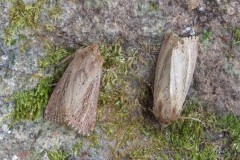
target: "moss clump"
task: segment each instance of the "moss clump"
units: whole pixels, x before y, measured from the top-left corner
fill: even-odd
[[[236,45],[240,45],[240,27],[236,27],[233,31],[233,44]]]
[[[101,55],[103,56],[104,60],[103,69],[102,86],[100,90],[100,105],[118,106],[120,107],[124,103],[124,99],[125,95],[124,94],[124,90],[126,83],[124,79],[128,72],[128,68],[130,64],[130,59],[127,59],[123,54],[121,48],[120,42],[119,42],[111,45],[112,46],[107,46],[101,45],[100,48]]]
[[[216,159],[217,156],[215,147],[210,142],[210,140],[205,137],[205,133],[206,129],[201,123],[195,121],[187,120],[183,121],[179,120],[165,128],[161,128],[156,127],[152,124],[148,126],[146,123],[139,128],[141,132],[140,133],[144,135],[139,141],[137,146],[131,149],[129,156],[132,159],[208,159],[208,158],[212,159]],[[189,116],[197,118],[202,118],[201,108],[196,101],[189,101],[185,106],[183,116]],[[141,139],[145,139],[143,143]]]
[[[68,55],[72,54],[74,50],[62,48],[63,47],[56,47],[50,44],[46,44],[45,46],[45,50],[47,54],[44,58],[39,61],[39,67],[44,69],[53,67],[57,65],[63,58],[68,56]]]
[[[172,156],[176,159],[183,159],[187,158],[192,159],[217,159],[217,156],[216,149],[213,145],[211,141],[211,140],[206,137],[206,132],[207,128],[202,124],[196,121],[190,120],[185,120],[183,121],[179,120],[172,124],[167,130],[164,137],[172,144],[168,147],[171,148]],[[204,118],[204,114],[202,110],[201,104],[197,101],[193,100],[195,101],[190,101],[186,104],[184,109],[183,116],[197,117],[198,118],[202,119]],[[211,125],[211,120],[210,118],[205,121],[206,125]]]
[[[230,137],[230,139],[227,145],[226,151],[225,158],[234,159],[238,158],[240,155],[240,120],[237,116],[233,115],[224,115],[220,120],[220,126],[221,130],[222,130],[228,133]]]
[[[71,150],[72,155],[80,156],[82,152],[82,148],[83,144],[81,141],[77,140],[77,141],[73,147],[72,148],[72,152]]]
[[[45,78],[41,80],[37,87],[33,90],[28,91],[24,91],[15,95],[13,99],[16,101],[16,106],[13,112],[13,119],[18,121],[23,119],[34,120],[35,120],[42,116],[42,113],[44,108],[47,104],[49,97],[50,94],[52,90],[49,86],[52,84],[53,80],[52,78]]]
[[[5,43],[9,45],[12,45],[17,42],[16,41],[14,38],[19,30],[28,27],[32,29],[36,29],[38,25],[39,18],[41,9],[42,9],[43,5],[46,1],[47,0],[39,0],[35,3],[26,5],[23,1],[24,0],[13,0],[12,3],[12,5],[10,9],[9,18],[10,21],[8,26],[5,31]]]
[[[48,16],[54,18],[56,20],[61,13],[62,15],[62,9],[59,4],[56,4],[55,6],[48,11]]]
[[[53,31],[56,28],[51,24],[42,24],[44,25],[39,24],[39,21],[41,14],[43,11],[47,13],[48,18],[52,19],[56,21],[58,17],[62,12],[62,10],[58,2],[53,6],[47,7],[49,6],[45,5],[48,1],[49,0],[39,0],[35,2],[25,2],[22,0],[11,0],[11,7],[9,13],[9,23],[5,30],[5,35],[4,40],[5,44],[10,45],[14,45],[18,42],[22,42],[20,48],[19,48],[21,52],[24,52],[29,45],[30,44],[29,40],[30,36],[21,34],[19,31],[26,29],[34,30],[43,29],[44,29],[49,32]]]
[[[65,160],[69,155],[63,151],[61,150],[59,151],[50,151],[48,154],[48,156],[49,160]]]
[[[208,41],[212,35],[212,32],[209,30],[205,31],[204,31],[201,36],[200,39],[201,42]]]
[[[149,1],[149,9],[148,7],[149,12],[157,11],[158,9],[158,1]]]
[[[133,135],[130,134],[135,130],[132,126],[132,121],[135,119],[129,120],[129,116],[131,113],[131,109],[129,105],[132,105],[131,100],[130,92],[131,90],[129,85],[126,79],[128,77],[129,69],[133,62],[133,56],[128,56],[124,55],[122,51],[120,41],[109,46],[105,45],[100,47],[100,51],[104,59],[103,70],[102,85],[100,91],[99,103],[98,112],[98,123],[103,130],[106,135],[108,139],[112,139],[113,141],[117,140],[115,148],[113,148],[113,152],[117,151],[118,149],[123,147],[126,143]],[[120,139],[114,139],[118,137]],[[134,108],[134,106],[131,107]]]

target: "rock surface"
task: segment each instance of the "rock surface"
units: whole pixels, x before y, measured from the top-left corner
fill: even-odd
[[[117,38],[122,40],[126,49],[131,48],[137,49],[145,44],[160,46],[164,33],[170,30],[182,36],[198,35],[201,37],[205,30],[211,32],[211,36],[203,40],[200,44],[200,50],[192,87],[191,86],[189,97],[196,97],[203,101],[206,106],[220,114],[224,111],[230,111],[240,115],[240,47],[232,45],[232,39],[233,37],[231,29],[240,25],[240,3],[238,0],[226,1],[203,1],[194,10],[189,10],[187,3],[177,0],[172,1],[168,0],[164,1],[136,0],[129,1],[125,0],[90,0],[78,1],[74,0],[64,1],[50,1],[41,9],[39,28],[35,29],[21,29],[17,33],[26,35],[30,41],[25,53],[21,53],[19,49],[23,42],[17,41],[13,46],[7,46],[4,42],[4,31],[9,24],[9,14],[11,2],[0,2],[0,115],[0,120],[9,113],[10,113],[13,107],[13,103],[5,100],[20,91],[34,88],[37,84],[38,80],[31,75],[41,72],[38,65],[38,60],[45,55],[44,46],[46,41],[50,41],[56,46],[64,46],[76,48],[80,45],[103,42],[105,43],[115,41]],[[0,133],[0,140],[2,145],[0,145],[0,157],[3,159],[15,159],[22,156],[23,158],[30,157],[33,151],[39,153],[45,158],[46,150],[56,147],[67,147],[73,145],[77,135],[58,126],[54,126],[41,120],[38,122],[23,122],[15,125],[11,128],[8,128],[9,122],[1,124]],[[90,150],[93,159],[107,159],[108,148],[103,147],[99,150]],[[51,17],[45,11],[57,5],[61,7],[61,14]],[[145,75],[146,81],[150,81],[151,76]],[[156,58],[156,53],[149,53],[151,57]],[[23,0],[27,3],[31,3],[35,1]],[[50,26],[51,31],[47,30],[45,26]],[[146,68],[147,71],[153,68]],[[101,143],[108,143],[103,140]],[[84,150],[88,151],[87,146]],[[152,72],[144,72],[147,74]]]

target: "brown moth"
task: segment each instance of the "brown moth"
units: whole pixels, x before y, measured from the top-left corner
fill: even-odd
[[[77,50],[73,58],[65,72],[57,84],[51,96],[45,111],[45,119],[62,124],[64,123],[73,128],[80,134],[87,135],[94,129],[96,118],[96,111],[98,100],[99,91],[103,60],[101,56],[97,45],[92,45],[83,49]]]
[[[168,125],[173,121],[181,117],[180,115],[184,101],[191,83],[194,71],[196,61],[198,52],[198,38],[196,37],[184,38],[180,38],[175,35],[171,33],[167,33],[164,38],[164,40],[158,58],[155,77],[154,88],[154,103],[153,112],[156,118],[164,125]]]

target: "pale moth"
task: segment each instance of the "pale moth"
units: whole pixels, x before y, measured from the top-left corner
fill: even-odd
[[[189,37],[181,38],[171,33],[167,33],[164,38],[164,40],[158,57],[155,77],[154,86],[154,101],[153,112],[155,116],[160,122],[161,124],[166,125],[170,124],[172,121],[176,120],[182,116],[180,116],[182,109],[183,105],[191,83],[198,53],[198,37]]]

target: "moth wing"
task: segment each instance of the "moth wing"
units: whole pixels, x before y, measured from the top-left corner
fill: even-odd
[[[166,72],[165,70],[167,69],[166,65],[167,60],[169,59],[171,55],[172,49],[174,45],[177,41],[177,39],[175,36],[174,38],[172,34],[166,34],[166,37],[165,35],[164,40],[159,54],[157,62],[155,78],[154,87],[154,99],[157,100],[159,96],[161,88],[162,84],[161,86],[163,75],[164,74],[166,74]]]
[[[171,83],[170,81],[171,91],[174,95],[175,102],[178,109],[179,114],[180,113],[184,102],[188,92],[192,79],[195,67],[198,51],[197,46],[198,48],[198,39],[196,38],[182,38],[178,43],[177,48],[174,49],[172,55],[171,77]]]
[[[45,111],[44,118],[47,120],[59,123],[63,123],[64,121],[65,113],[65,109],[64,105],[65,103],[64,99],[65,95],[65,92],[64,92],[68,86],[69,78],[72,73],[72,71],[71,69],[73,64],[71,62],[62,76],[56,85],[50,98],[48,102],[48,104]]]
[[[186,54],[188,58],[189,56],[188,62],[189,60],[186,70],[186,87],[184,88],[185,98],[186,96],[188,91],[191,83],[192,81],[193,76],[197,59],[198,53],[198,37],[193,37],[189,38],[185,38],[183,39],[184,47],[184,51]]]
[[[74,86],[68,93],[70,101],[66,107],[66,115],[65,122],[76,130],[81,134],[85,135],[89,135],[93,129],[95,125],[96,117],[96,111],[98,100],[99,91],[101,74],[103,61],[98,50],[98,45],[94,45],[89,47],[82,50],[81,52],[87,53],[83,60],[83,64],[76,68],[75,69],[76,74],[72,74],[70,78],[69,85]],[[82,58],[81,54],[77,54],[75,60],[74,58],[74,63],[78,63],[78,60]]]
[[[171,71],[172,57],[172,51],[175,46],[176,46],[178,39],[179,38],[172,34],[166,34],[159,54],[157,64],[155,77],[154,88],[154,103],[153,112],[155,116],[163,122],[163,121],[167,121],[172,118],[173,107],[172,103],[172,99],[170,89],[170,82],[171,74],[170,76]]]
[[[157,64],[155,80],[154,89],[154,106],[153,110],[154,114],[162,123],[167,124],[173,120],[177,119],[180,115],[184,101],[186,97],[189,87],[191,83],[196,61],[198,50],[197,51],[198,38],[179,38],[171,34],[167,34],[165,38],[159,55]]]
[[[187,79],[186,80],[187,73],[189,69],[188,62],[189,64],[189,57],[182,51],[183,47],[178,45],[178,47],[173,50],[171,60],[170,86],[170,90],[172,99],[173,106],[175,106],[177,115],[180,115],[182,108],[183,103],[185,99],[185,90]]]

